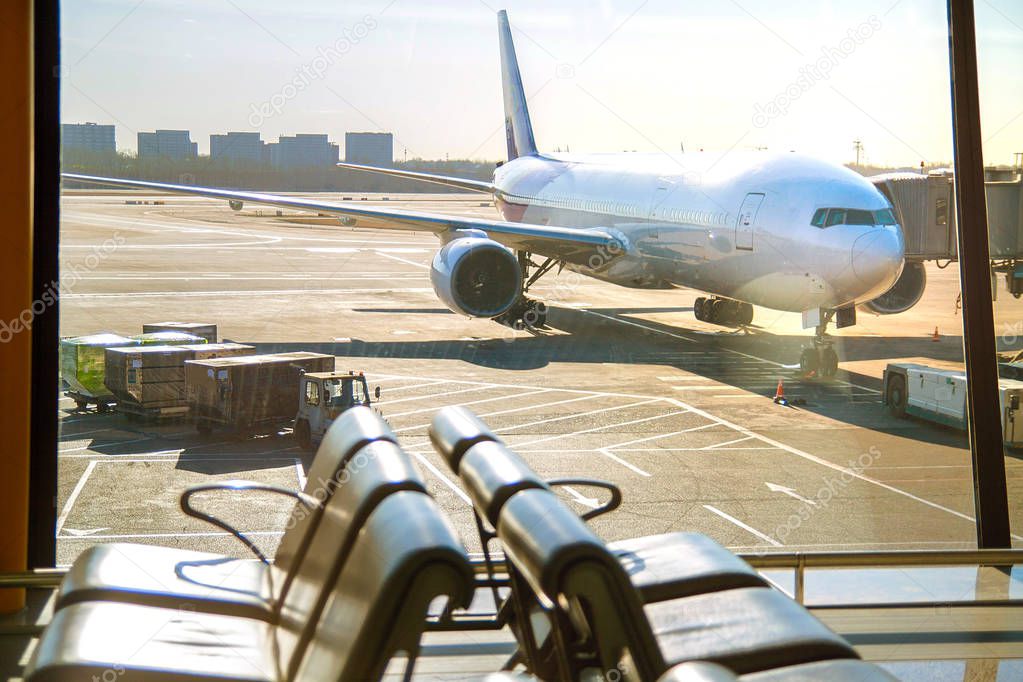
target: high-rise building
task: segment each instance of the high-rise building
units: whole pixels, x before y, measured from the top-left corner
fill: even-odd
[[[157,130],[153,132],[138,132],[138,158],[143,159],[160,157],[174,159],[182,159],[197,158],[197,143],[190,141],[190,132],[186,130]]]
[[[210,134],[210,159],[219,160],[249,162],[257,163],[263,160],[264,144],[257,132],[229,132],[225,134]]]
[[[115,137],[115,125],[102,125],[91,122],[85,123],[66,123],[61,125],[61,145],[66,150],[83,150],[93,152],[112,154],[116,152]]]
[[[349,162],[384,167],[389,167],[393,165],[393,133],[348,132],[345,136],[345,161]]]
[[[274,166],[288,168],[316,166],[334,166],[339,160],[339,148],[337,144],[330,143],[326,134],[298,134],[292,137],[280,136],[277,143],[267,143],[267,147],[270,161]]]

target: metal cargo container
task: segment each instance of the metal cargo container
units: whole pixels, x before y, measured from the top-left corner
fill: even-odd
[[[83,408],[90,402],[95,402],[105,409],[106,405],[115,399],[105,386],[105,350],[109,347],[138,346],[140,341],[110,333],[60,339],[61,372],[62,378],[69,388],[68,395],[74,399],[79,408]]]
[[[290,423],[295,414],[299,391],[299,377],[305,372],[329,372],[334,370],[334,356],[308,352],[287,353],[186,361],[186,386],[188,401],[199,432],[208,432],[216,424],[226,425],[244,433],[260,428],[271,428]]]
[[[143,324],[142,331],[146,333],[162,332],[166,331],[183,332],[204,338],[209,343],[217,343],[218,331],[216,324],[189,322],[161,322]]]
[[[196,360],[213,359],[224,357],[249,356],[254,355],[255,349],[253,346],[230,342],[222,343],[192,344],[179,346],[193,351],[193,357],[187,358]]]

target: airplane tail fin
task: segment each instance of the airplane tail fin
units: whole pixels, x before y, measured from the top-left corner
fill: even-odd
[[[502,10],[498,13],[505,122],[508,157],[509,161],[521,156],[533,155],[537,152],[513,41],[506,11]]]

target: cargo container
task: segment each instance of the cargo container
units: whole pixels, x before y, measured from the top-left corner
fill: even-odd
[[[883,382],[883,402],[894,416],[901,417],[912,416],[960,429],[967,429],[966,404],[967,377],[961,370],[945,370],[912,363],[889,363],[884,371]],[[1018,414],[1023,396],[1023,381],[1001,378],[999,382],[999,407],[1003,431],[1003,443],[1012,448],[1023,446],[1023,417],[1018,426],[1015,418]]]
[[[143,333],[151,333],[171,331],[176,332],[183,332],[204,338],[209,343],[217,343],[218,331],[216,324],[189,322],[160,322],[143,324],[142,329]]]
[[[264,431],[290,425],[294,416],[299,393],[299,378],[303,373],[330,372],[334,370],[334,356],[308,352],[287,353],[186,361],[185,367],[187,398],[197,429],[200,433],[209,433],[216,425],[228,426],[243,435],[259,430]]]
[[[119,411],[132,415],[151,417],[171,417],[183,415],[189,411],[185,385],[185,360],[252,355],[253,347],[240,344],[202,344],[172,346],[149,346],[110,348],[106,350],[106,388],[117,398]]]
[[[105,411],[116,399],[105,386],[105,350],[110,347],[138,346],[141,341],[110,333],[102,333],[86,336],[63,338],[60,342],[61,379],[68,385],[67,395],[73,399],[79,409],[83,409],[89,404],[96,404],[101,411]]]

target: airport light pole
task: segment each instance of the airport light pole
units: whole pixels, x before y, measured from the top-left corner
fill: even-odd
[[[999,400],[992,301],[992,288],[979,104],[973,0],[948,0],[948,14],[954,149],[954,165],[959,259],[962,297],[964,354],[967,372],[967,421],[971,449],[978,549],[1010,548],[1010,529]]]

